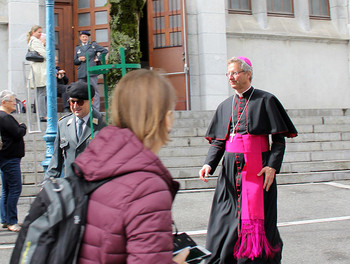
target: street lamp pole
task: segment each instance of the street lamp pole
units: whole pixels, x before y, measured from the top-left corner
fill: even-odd
[[[43,137],[46,142],[46,153],[45,160],[41,164],[44,168],[45,172],[49,165],[53,152],[54,146],[54,142],[56,137],[57,131],[57,84],[55,72],[55,47],[54,14],[54,0],[46,0],[46,47],[47,79],[46,85],[47,99],[47,126],[46,133]]]

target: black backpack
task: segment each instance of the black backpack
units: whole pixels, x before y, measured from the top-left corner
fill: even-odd
[[[31,206],[19,232],[10,262],[12,264],[24,263],[33,264],[49,263],[52,264],[65,264],[76,263],[78,257],[80,246],[84,233],[89,195],[100,186],[114,178],[109,178],[101,181],[89,182],[82,178],[77,176],[63,178],[54,178],[49,180],[44,183],[43,188],[38,194]]]

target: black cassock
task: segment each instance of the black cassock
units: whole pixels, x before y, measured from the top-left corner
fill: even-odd
[[[270,151],[262,153],[263,167],[268,166],[276,168],[276,175],[280,171],[285,149],[285,137],[297,137],[297,131],[282,105],[275,96],[267,92],[252,87],[241,96],[235,95],[230,97],[219,105],[206,134],[206,138],[211,144],[205,163],[212,167],[210,174],[213,174],[223,156],[222,170],[218,178],[212,205],[205,247],[213,253],[206,263],[219,263],[223,264],[240,263],[280,263],[281,257],[281,251],[272,259],[235,259],[233,255],[233,248],[238,238],[240,223],[240,196],[242,181],[241,173],[245,163],[243,153],[230,153],[225,151],[225,144],[231,133],[259,135],[271,135]],[[264,191],[265,234],[271,246],[283,245],[277,227],[277,185],[275,179],[268,192]]]

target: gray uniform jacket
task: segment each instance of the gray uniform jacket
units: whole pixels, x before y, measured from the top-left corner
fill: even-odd
[[[88,53],[89,57],[89,66],[95,66],[96,64],[94,60],[96,55],[98,60],[100,60],[102,54],[107,54],[108,50],[105,48],[99,45],[95,42],[88,42],[87,45],[78,45],[75,47],[74,60],[74,65],[78,65],[77,73],[77,77],[78,79],[82,79],[87,77],[87,72],[86,61],[80,61],[78,57],[85,56],[85,58],[87,53]],[[93,75],[94,74],[90,74],[90,76]]]
[[[64,175],[66,177],[74,175],[71,165],[74,161],[77,156],[82,153],[87,146],[91,140],[91,133],[90,118],[88,121],[80,139],[78,143],[76,132],[75,117],[72,113],[68,115],[64,116],[58,121],[57,133],[56,138],[54,144],[54,151],[48,168],[45,174],[45,179],[52,177],[60,177],[63,166],[65,166]],[[106,124],[103,120],[102,115],[94,110],[93,111],[93,123],[94,137],[100,129],[101,130]]]

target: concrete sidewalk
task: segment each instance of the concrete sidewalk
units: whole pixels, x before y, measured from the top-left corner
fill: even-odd
[[[344,181],[337,181],[318,183],[278,185],[278,225],[284,244],[282,264],[312,264],[316,263],[321,264],[346,264],[350,263],[350,180]],[[177,194],[173,210],[174,220],[179,230],[192,234],[192,238],[199,244],[205,246],[205,242],[207,223],[208,222],[213,191],[191,193],[187,192]]]
[[[280,232],[284,243],[283,258],[282,264],[291,264],[300,263],[311,264],[315,263],[322,264],[350,264],[350,180],[318,183],[298,184],[278,185],[279,196],[278,200],[279,214],[278,223]],[[206,230],[214,190],[205,190],[193,192],[180,192],[176,197],[173,207],[173,217],[179,232],[188,232],[199,245],[205,246]],[[17,234],[1,229],[0,234],[0,264],[8,263]],[[20,223],[22,222],[29,207],[30,200],[21,198],[18,206]]]

